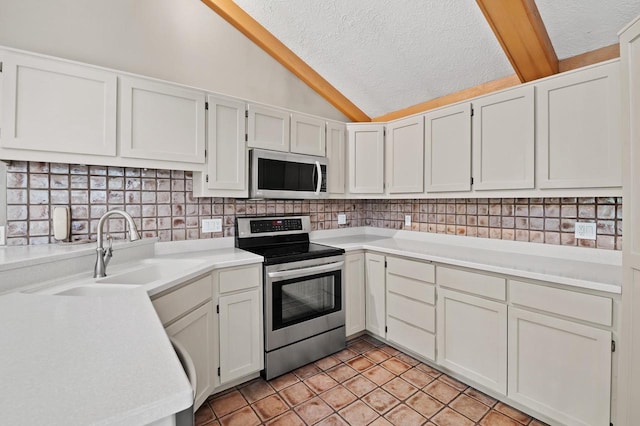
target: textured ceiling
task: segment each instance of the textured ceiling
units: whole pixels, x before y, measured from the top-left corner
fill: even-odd
[[[235,0],[235,2],[367,114],[374,117],[509,75],[514,71],[475,1],[469,0]],[[615,43],[617,31],[640,12],[640,0],[536,0],[559,59],[569,57]]]

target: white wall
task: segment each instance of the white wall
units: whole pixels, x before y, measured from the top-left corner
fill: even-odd
[[[177,82],[259,102],[344,121],[348,119],[199,0],[0,0],[0,45],[41,53]]]

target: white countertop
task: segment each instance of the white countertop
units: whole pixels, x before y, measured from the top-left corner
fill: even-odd
[[[0,354],[0,423],[10,425],[33,425],[146,424],[187,408],[193,403],[192,390],[158,318],[145,292],[139,289],[98,296],[60,296],[14,293],[0,297],[0,341],[3,345]]]
[[[610,250],[600,250],[589,248],[568,247],[485,239],[405,231],[388,231],[371,228],[361,228],[359,234],[351,230],[346,236],[334,231],[324,232],[317,232],[312,235],[314,242],[340,247],[347,251],[358,250],[370,250],[388,254],[408,257],[462,267],[566,285],[611,293],[620,294],[622,281],[621,253]]]

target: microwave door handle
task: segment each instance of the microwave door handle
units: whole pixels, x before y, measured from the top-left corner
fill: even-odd
[[[317,182],[315,193],[315,195],[319,195],[320,193],[322,182],[322,175],[321,166],[319,161],[315,161],[315,170],[317,174],[318,177]]]
[[[266,275],[270,278],[293,278],[308,275],[331,271],[340,270],[345,263],[341,261],[339,262],[334,262],[329,264],[311,267],[301,268],[289,270],[282,271],[270,272]]]

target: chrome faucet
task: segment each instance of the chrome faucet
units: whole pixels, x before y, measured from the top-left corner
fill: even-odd
[[[111,240],[109,236],[109,248],[105,250],[103,246],[103,228],[107,218],[113,215],[120,215],[124,217],[128,223],[129,233],[129,241],[139,240],[141,238],[138,232],[135,224],[131,216],[123,210],[113,210],[106,212],[100,219],[97,228],[97,245],[96,252],[97,256],[94,271],[94,278],[106,277],[106,268],[112,256],[113,251],[111,245]]]

